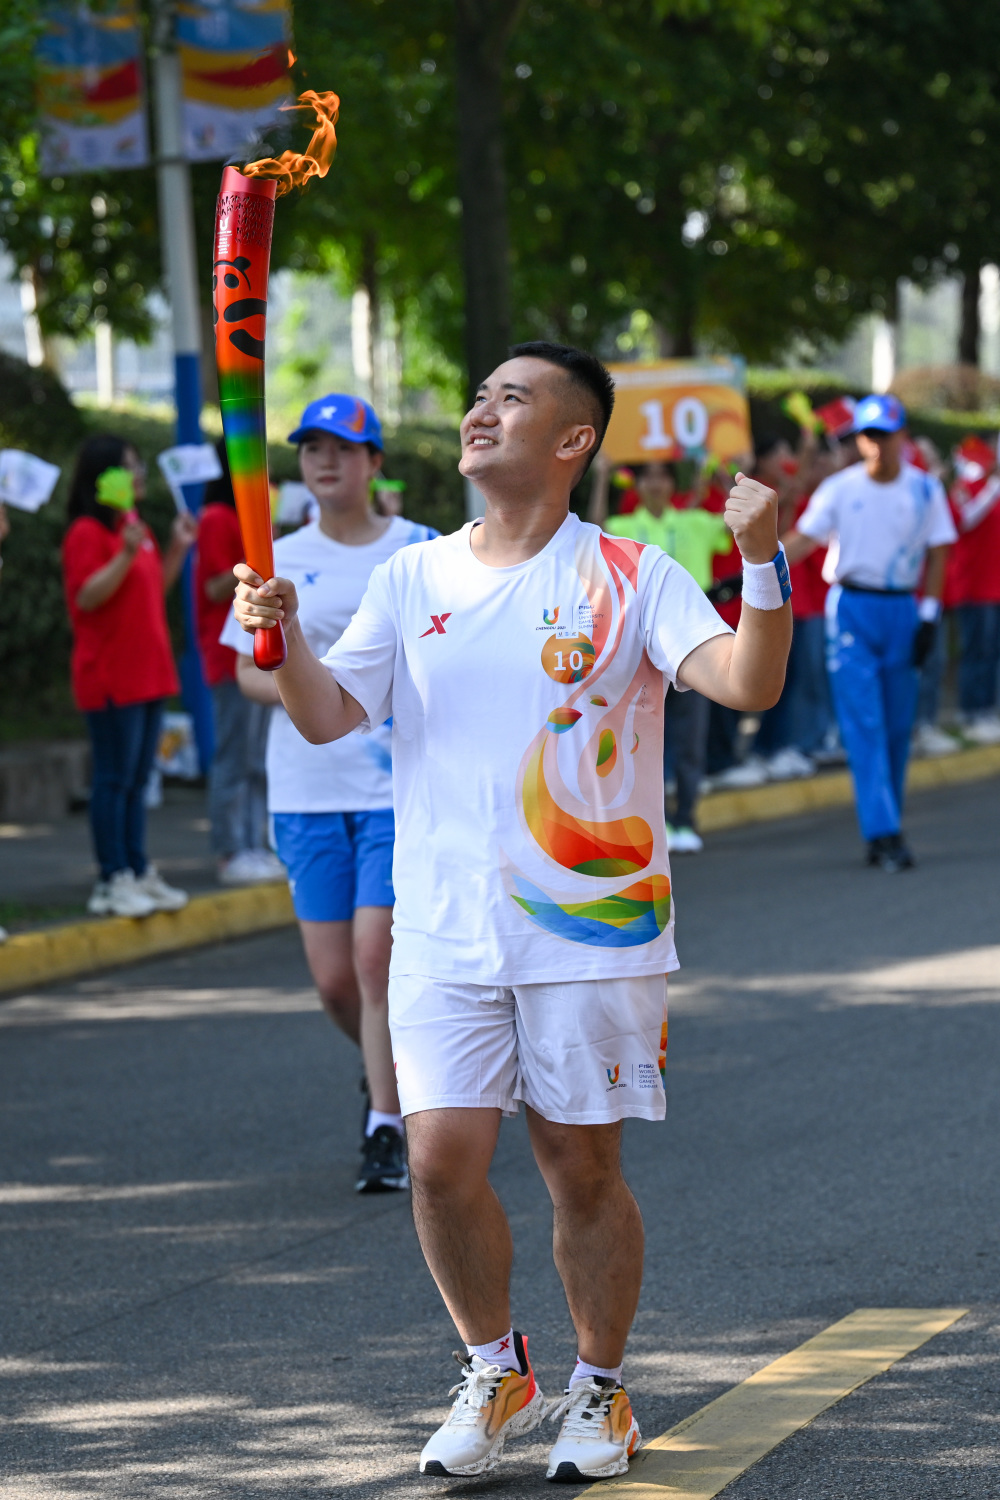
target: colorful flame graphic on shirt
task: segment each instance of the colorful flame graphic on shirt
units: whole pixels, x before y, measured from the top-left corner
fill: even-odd
[[[513,899],[537,924],[556,936],[592,946],[606,947],[631,947],[654,941],[668,925],[670,913],[670,882],[666,875],[657,874],[628,887],[619,893],[585,902],[559,905],[548,895],[521,877],[515,877],[517,892]]]
[[[588,527],[577,549],[576,564],[592,609],[595,663],[585,682],[575,686],[564,704],[553,710],[527,750],[519,774],[519,794],[526,828],[542,853],[562,870],[604,881],[633,877],[625,889],[604,892],[584,901],[568,901],[526,879],[520,872],[510,871],[510,896],[533,922],[556,936],[601,947],[637,946],[657,939],[670,920],[670,881],[665,871],[649,871],[657,841],[647,820],[626,810],[639,777],[660,772],[645,761],[656,747],[656,736],[649,735],[647,755],[637,754],[640,738],[634,726],[637,714],[648,714],[662,695],[662,684],[635,632],[626,633],[626,611],[635,610],[640,546],[628,540],[595,535]],[[629,673],[623,692],[593,692],[597,682],[614,663]],[[576,788],[569,786],[561,764],[563,753],[574,764]],[[625,641],[634,661],[618,661]],[[633,752],[623,758],[618,747],[631,743]]]

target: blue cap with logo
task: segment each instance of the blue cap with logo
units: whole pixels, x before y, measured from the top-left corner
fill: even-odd
[[[317,431],[330,433],[351,442],[373,445],[381,451],[383,447],[381,423],[372,406],[361,398],[344,394],[333,393],[311,402],[304,410],[299,425],[289,436],[288,442],[300,443],[309,432]]]
[[[857,433],[867,430],[894,433],[904,428],[906,424],[906,412],[901,402],[895,396],[887,394],[871,394],[860,400],[855,409],[852,432]]]

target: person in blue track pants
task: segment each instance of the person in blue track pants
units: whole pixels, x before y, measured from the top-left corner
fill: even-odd
[[[946,556],[957,535],[941,482],[902,460],[906,414],[897,397],[873,394],[859,402],[855,415],[855,430],[861,461],[827,478],[816,489],[794,528],[783,538],[788,564],[798,562],[822,544],[830,547],[823,574],[832,585],[826,602],[827,662],[835,709],[854,780],[858,817],[870,865],[891,873],[912,867],[914,861],[901,832],[906,767],[917,702],[919,669],[933,649],[940,619]]]

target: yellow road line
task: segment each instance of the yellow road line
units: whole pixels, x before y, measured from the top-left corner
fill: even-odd
[[[957,1321],[969,1311],[964,1308],[913,1309],[859,1309],[764,1368],[643,1447],[632,1462],[627,1476],[601,1482],[581,1493],[628,1496],[628,1500],[711,1500],[749,1467],[829,1407]]]

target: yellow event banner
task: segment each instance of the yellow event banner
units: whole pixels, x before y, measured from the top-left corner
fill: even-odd
[[[744,456],[752,449],[749,410],[744,388],[744,368],[741,360],[719,358],[667,360],[648,364],[633,363],[608,365],[615,382],[615,408],[603,445],[603,453],[613,463],[669,461],[710,453],[723,462]]]

